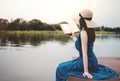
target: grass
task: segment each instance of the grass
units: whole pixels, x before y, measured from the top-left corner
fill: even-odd
[[[50,34],[48,35],[57,34],[63,34],[63,32],[61,31],[0,31],[0,33],[15,34],[47,34],[45,35]]]
[[[10,44],[11,43],[12,44],[23,45],[27,43],[30,43],[31,45],[35,45],[35,46],[40,44],[41,43],[45,41],[55,40],[59,41],[63,43],[67,42],[69,38],[68,36],[64,35],[62,31],[0,31],[0,40],[2,45],[7,45],[8,40]]]
[[[115,32],[111,32],[103,31],[95,31],[96,34],[115,34]]]
[[[63,35],[64,34],[63,31],[0,31],[0,34],[4,33],[5,35],[5,33],[8,34],[15,34],[20,35],[18,34],[23,34],[28,35],[26,34],[31,35],[36,35],[34,34],[38,35],[36,34],[45,35],[51,35],[56,34]],[[103,31],[95,31],[96,34],[115,34],[115,32],[111,32]]]
[[[17,46],[23,45],[29,43],[32,45],[36,45],[35,46],[40,44],[41,43],[45,41],[55,40],[59,41],[63,44],[67,42],[69,42],[67,41],[71,38],[69,36],[65,35],[64,35],[63,31],[0,31],[0,42],[1,40],[0,44],[3,45],[7,45],[8,41],[10,42],[8,43],[19,45]],[[114,34],[114,32],[110,32],[100,31],[98,32],[97,30],[96,34]],[[78,35],[77,33],[76,36]]]

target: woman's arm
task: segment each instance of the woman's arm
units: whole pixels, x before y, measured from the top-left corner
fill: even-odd
[[[88,78],[92,78],[92,75],[89,73],[88,68],[88,59],[87,52],[88,46],[87,48],[88,44],[87,46],[88,42],[88,38],[86,30],[82,30],[81,33],[81,41],[82,47],[83,61],[84,71],[83,76],[87,76]]]

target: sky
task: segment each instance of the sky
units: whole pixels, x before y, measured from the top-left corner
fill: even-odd
[[[8,19],[9,20],[19,18],[23,18],[25,20],[39,19],[40,20],[43,22],[52,24],[57,23],[58,23],[65,20],[67,18],[77,18],[76,20],[77,22],[79,18],[78,16],[79,12],[83,9],[89,9],[93,11],[93,19],[97,22],[98,26],[102,26],[115,27],[120,27],[120,11],[119,6],[120,0],[0,0],[0,18]]]

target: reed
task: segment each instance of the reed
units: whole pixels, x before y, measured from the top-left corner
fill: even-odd
[[[62,31],[0,31],[0,37],[1,45],[7,45],[8,40],[10,44],[25,45],[25,44],[30,43],[31,45],[35,45],[35,46],[40,44],[44,41],[49,41],[56,40],[61,42],[64,43],[68,42],[69,38],[68,36],[64,35]]]
[[[96,34],[115,34],[115,32],[111,32],[103,31],[95,31]]]

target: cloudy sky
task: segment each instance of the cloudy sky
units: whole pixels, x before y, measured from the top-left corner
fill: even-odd
[[[5,18],[9,20],[19,18],[23,18],[25,20],[39,19],[40,20],[43,22],[50,23],[57,23],[62,21],[67,18],[72,18],[78,16],[79,13],[81,9],[83,9],[87,8],[92,10],[94,14],[94,20],[96,20],[98,24],[98,25],[102,26],[102,25],[111,27],[115,27],[119,26],[120,28],[120,10],[119,8],[120,0],[0,0],[0,18]]]

